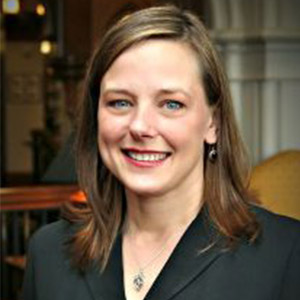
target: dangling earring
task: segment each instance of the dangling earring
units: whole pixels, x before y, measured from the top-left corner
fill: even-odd
[[[209,146],[211,147],[210,148],[208,152],[208,158],[210,162],[214,163],[216,161],[218,154],[216,149],[216,145],[214,144]]]

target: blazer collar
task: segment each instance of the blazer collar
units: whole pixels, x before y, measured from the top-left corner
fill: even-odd
[[[201,252],[204,249],[211,243],[211,239],[214,235],[214,229],[209,223],[205,208],[201,212],[194,220],[186,231],[173,252],[149,291],[144,300],[152,300],[156,299],[165,300],[169,299],[184,288],[196,277],[200,275],[207,270],[214,261],[219,257],[222,252],[216,245],[208,250]],[[107,266],[102,274],[97,268],[91,268],[86,274],[86,279],[94,299],[125,300],[123,280],[122,253],[121,235],[119,235],[112,250],[111,256]]]
[[[213,242],[212,237],[216,237],[216,233],[209,221],[209,219],[205,208],[203,208],[200,214],[195,219],[189,227],[178,244],[161,272],[146,296],[144,300],[152,300],[156,299],[165,300],[169,299],[186,287],[196,277],[204,273],[219,256],[221,252],[216,245],[205,251],[202,251],[206,248]]]

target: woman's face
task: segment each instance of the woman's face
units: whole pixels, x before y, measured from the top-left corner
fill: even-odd
[[[195,184],[202,187],[204,142],[212,143],[216,142],[216,133],[211,111],[206,102],[204,91],[201,80],[199,65],[194,52],[185,44],[177,41],[155,40],[150,40],[131,47],[117,58],[105,74],[101,82],[98,115],[98,143],[100,154],[104,163],[113,174],[124,184],[125,188],[138,195],[162,195],[170,192],[183,191]]]

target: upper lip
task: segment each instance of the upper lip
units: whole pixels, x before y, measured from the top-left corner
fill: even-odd
[[[167,153],[167,154],[171,152],[169,151],[163,151],[147,149],[142,149],[130,147],[126,147],[128,148],[122,148],[122,151],[131,152],[133,152],[143,154],[156,154]]]

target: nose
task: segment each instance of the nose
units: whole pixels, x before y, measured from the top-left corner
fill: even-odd
[[[135,112],[132,117],[129,127],[130,134],[131,134],[134,139],[139,140],[145,138],[151,138],[155,137],[156,133],[155,126],[155,120],[154,113],[151,108],[144,106],[146,107],[137,107]]]

